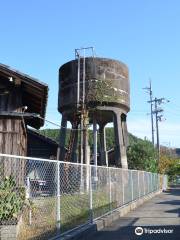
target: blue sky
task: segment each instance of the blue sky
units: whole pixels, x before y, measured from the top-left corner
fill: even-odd
[[[165,111],[164,114],[166,121],[160,123],[160,140],[162,144],[180,147],[180,96],[179,92],[180,68],[180,2],[177,0],[151,0],[147,1],[139,0],[128,0],[124,1],[120,0],[93,0],[89,1],[77,0],[46,0],[30,1],[18,0],[14,1],[6,0],[1,0],[1,7],[0,22],[1,26],[0,45],[0,62],[6,64],[41,80],[49,85],[49,97],[47,113],[47,119],[60,123],[61,116],[57,111],[58,81],[58,69],[64,63],[74,58],[74,49],[79,47],[94,46],[96,51],[97,56],[113,58],[122,61],[128,65],[130,73],[131,91],[131,111],[128,115],[128,128],[130,132],[142,138],[146,136],[150,139],[150,118],[147,114],[150,106],[147,103],[148,95],[142,90],[148,83],[150,77],[152,80],[153,94],[157,97],[165,97],[172,101],[164,106]]]

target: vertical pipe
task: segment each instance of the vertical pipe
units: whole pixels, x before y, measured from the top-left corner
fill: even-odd
[[[80,55],[78,55],[78,64],[77,79],[77,109],[79,107],[79,103],[80,93]]]
[[[104,144],[104,149],[105,155],[104,153],[105,157],[105,161],[107,168],[108,166],[108,157],[107,150],[106,137],[106,130],[105,125],[103,130]]]
[[[83,118],[83,114],[81,114],[81,118],[80,131],[81,135],[80,136],[80,142],[81,140],[80,145],[80,161],[82,165],[84,163],[83,159],[84,161],[84,157],[83,154],[84,156],[83,151],[83,133],[84,129]]]
[[[83,116],[83,155],[85,163],[85,164],[90,165],[90,148],[88,144],[88,127],[89,121],[88,112],[86,111],[84,111]],[[89,189],[89,173],[88,169],[86,173],[87,185],[87,192]]]
[[[90,211],[90,222],[93,223],[93,201],[92,186],[92,166],[90,165],[86,165],[87,168],[89,168],[89,197]]]
[[[80,132],[80,155],[81,171],[81,177],[80,182],[81,180],[80,185],[80,192],[83,193],[84,191],[84,179],[83,174],[84,176],[83,166],[84,160],[83,162],[84,157],[83,150],[83,116],[81,113],[81,117]]]
[[[60,211],[60,168],[59,164],[60,164],[57,160],[57,206],[56,213],[57,227],[57,231],[60,232],[60,222],[61,218]]]
[[[85,48],[84,50],[83,63],[83,105],[84,107],[85,99]]]
[[[95,180],[97,180],[97,126],[96,117],[94,114],[93,119],[93,157],[95,168]]]

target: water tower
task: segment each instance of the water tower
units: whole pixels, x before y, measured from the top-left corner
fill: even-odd
[[[126,65],[119,61],[107,58],[101,58],[92,56],[88,57],[84,54],[86,49],[75,49],[75,60],[70,61],[61,66],[59,70],[59,89],[58,110],[62,115],[60,141],[60,151],[59,160],[66,161],[79,162],[89,164],[90,162],[90,149],[88,143],[88,129],[91,124],[93,125],[93,131],[94,147],[93,154],[94,164],[97,164],[97,136],[99,137],[100,147],[99,156],[100,154],[98,165],[108,165],[106,145],[105,126],[109,123],[113,123],[114,128],[115,152],[115,165],[119,167],[126,168],[128,167],[127,162],[126,150],[127,146],[127,132],[126,117],[130,108],[129,89],[129,82],[128,69]],[[70,121],[72,125],[72,129],[69,142],[68,150],[65,149],[65,140],[67,136],[67,122]]]

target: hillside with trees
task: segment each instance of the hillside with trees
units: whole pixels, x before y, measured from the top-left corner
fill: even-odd
[[[129,168],[132,169],[143,170],[153,172],[167,173],[172,176],[171,177],[172,179],[175,174],[179,174],[180,176],[180,167],[179,160],[176,155],[172,154],[172,152],[169,148],[162,147],[160,160],[158,166],[157,165],[157,154],[156,150],[152,144],[151,142],[146,139],[141,139],[129,133],[129,145],[127,150],[128,164]],[[114,140],[114,129],[112,128],[106,128],[106,134],[107,150],[109,150],[113,149],[115,145]],[[59,129],[44,129],[39,132],[47,137],[51,138],[57,142],[59,142],[59,135],[60,133]],[[93,134],[92,130],[89,130],[89,144],[91,149],[93,149]],[[67,129],[67,131],[66,148],[69,145],[70,129]],[[99,148],[99,140],[98,142],[98,150]],[[80,138],[79,140],[79,145],[80,143]]]

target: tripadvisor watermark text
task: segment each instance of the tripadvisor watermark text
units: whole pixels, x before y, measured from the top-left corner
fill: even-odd
[[[159,228],[153,228],[155,229],[144,227],[145,228],[140,227],[136,227],[135,230],[135,234],[141,236],[139,235],[146,234],[172,234],[174,230],[173,229]]]

